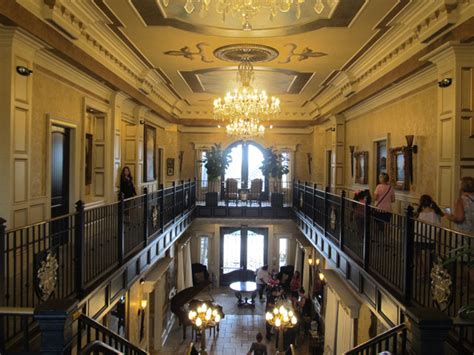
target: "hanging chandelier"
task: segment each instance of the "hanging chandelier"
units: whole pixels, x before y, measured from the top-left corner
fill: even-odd
[[[270,14],[270,20],[273,20],[276,15],[280,12],[285,13],[294,8],[296,18],[300,19],[302,11],[301,7],[305,0],[214,0],[216,12],[222,15],[223,23],[228,15],[240,18],[244,30],[252,30],[250,20],[263,10],[269,10]],[[184,8],[188,14],[192,14],[196,9],[196,5],[199,4],[200,11],[200,15],[204,17],[208,14],[212,0],[186,0]],[[330,11],[334,9],[340,0],[313,0],[313,11],[320,16],[327,7]],[[169,0],[162,0],[163,4],[166,8],[169,4]]]
[[[245,139],[264,135],[265,129],[263,123],[278,116],[280,112],[280,100],[273,96],[269,98],[265,91],[259,91],[251,87],[251,82],[253,78],[253,66],[248,57],[243,56],[241,62],[238,67],[238,77],[240,81],[240,87],[235,89],[234,92],[228,92],[225,97],[214,99],[213,110],[215,120],[224,122],[227,134]]]

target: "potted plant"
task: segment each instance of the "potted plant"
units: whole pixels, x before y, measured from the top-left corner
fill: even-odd
[[[262,173],[266,178],[270,179],[270,185],[272,186],[271,197],[272,207],[283,207],[283,195],[284,194],[280,193],[281,181],[282,176],[289,173],[288,160],[283,154],[275,152],[272,147],[266,148],[265,158],[261,165],[260,169]]]
[[[211,150],[205,153],[205,157],[201,162],[206,169],[208,178],[208,191],[206,194],[206,205],[211,206],[217,206],[218,198],[219,200],[220,182],[221,176],[225,175],[225,172],[231,161],[230,153],[222,149],[221,144],[214,144],[211,148]]]

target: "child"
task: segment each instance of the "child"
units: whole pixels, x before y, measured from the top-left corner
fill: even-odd
[[[257,333],[256,338],[257,342],[252,343],[251,347],[247,355],[253,355],[251,354],[258,355],[267,355],[267,349],[266,345],[262,343],[263,337],[261,333]]]

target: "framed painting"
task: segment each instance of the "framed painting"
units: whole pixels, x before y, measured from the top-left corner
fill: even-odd
[[[143,178],[144,182],[150,182],[156,180],[156,151],[155,147],[156,143],[156,130],[153,126],[145,125],[144,130],[144,171]]]
[[[409,181],[410,171],[408,171],[407,157],[405,149],[402,147],[398,147],[396,148],[390,149],[390,175],[391,181],[395,188],[401,190],[409,190]]]
[[[90,185],[92,182],[92,164],[93,142],[93,135],[88,133],[87,132],[85,139],[85,185]]]
[[[361,152],[356,152],[354,153],[355,165],[355,182],[359,184],[367,184],[368,182],[368,151],[359,151]]]
[[[173,158],[167,158],[166,165],[167,163],[167,176],[174,176],[174,171],[175,159]]]

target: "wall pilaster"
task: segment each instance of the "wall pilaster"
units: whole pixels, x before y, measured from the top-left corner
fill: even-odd
[[[438,133],[437,152],[438,156],[437,167],[437,201],[443,206],[451,206],[458,194],[460,178],[464,176],[474,176],[474,120],[473,115],[474,107],[474,50],[472,46],[447,43],[423,58],[435,64],[437,69],[439,83],[445,82],[444,86],[440,85],[438,89]],[[448,80],[452,81],[448,86]]]
[[[330,119],[331,123],[331,150],[332,154],[331,159],[331,180],[328,185],[331,187],[331,191],[336,193],[340,193],[344,188],[344,157],[345,135],[345,120],[343,114],[333,115]]]

